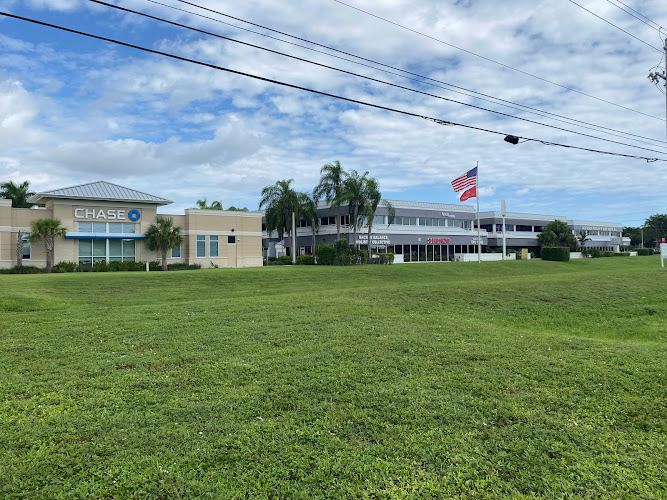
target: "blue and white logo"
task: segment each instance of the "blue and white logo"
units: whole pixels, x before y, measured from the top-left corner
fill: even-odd
[[[128,211],[128,217],[130,220],[135,222],[139,220],[141,216],[139,211],[135,209]]]

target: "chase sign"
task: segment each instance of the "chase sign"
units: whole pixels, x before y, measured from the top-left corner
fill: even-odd
[[[128,211],[124,209],[110,209],[88,208],[74,208],[74,218],[77,219],[113,220],[129,220],[134,222],[138,221],[141,217],[139,210],[135,209]]]

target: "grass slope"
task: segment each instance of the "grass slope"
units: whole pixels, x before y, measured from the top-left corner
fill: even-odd
[[[666,444],[667,276],[656,257],[593,259],[565,263],[535,262],[420,264],[342,268],[289,267],[183,272],[0,276],[0,497],[7,498],[613,498],[667,498]]]

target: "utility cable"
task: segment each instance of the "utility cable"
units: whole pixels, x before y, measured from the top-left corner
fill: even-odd
[[[652,48],[657,51],[661,52],[664,50],[658,48],[643,40],[614,24],[583,6],[579,4],[573,0],[569,0],[570,2],[605,22],[644,44]]]
[[[67,32],[139,50],[145,52],[163,56],[176,60],[182,61],[266,82],[315,94],[333,98],[360,105],[413,117],[424,119],[443,125],[457,126],[499,135],[509,135],[505,133],[493,130],[431,117],[407,111],[349,98],[284,82],[207,63],[169,53],[132,44],[118,40],[89,33],[1,11],[0,15]],[[647,160],[647,162],[663,161],[667,162],[667,159],[625,154],[574,146],[537,139],[518,136],[518,138],[528,141],[535,141],[547,145],[557,146],[615,156]]]
[[[516,111],[526,111],[553,120],[591,130],[602,131],[616,137],[634,137],[667,144],[665,140],[651,138],[598,125],[506,100],[425,76],[353,54],[348,55],[363,60],[407,74],[401,74],[323,51],[262,33],[201,14],[183,9],[154,0],[145,0],[148,2],[193,15],[278,41],[349,62],[419,83],[424,84],[488,102],[510,108]],[[318,45],[336,51],[336,49],[305,40],[309,43]],[[414,75],[421,79],[413,78],[405,75]],[[655,144],[642,141],[636,141],[651,145]],[[285,34],[287,36],[304,40],[300,38]],[[280,33],[270,28],[263,28]],[[430,82],[436,82],[443,85],[438,85]],[[520,106],[521,110],[513,106]],[[251,24],[249,21],[242,21]]]
[[[635,18],[646,24],[653,29],[659,32],[662,28],[662,26],[655,22],[650,19],[629,6],[620,0],[615,1],[627,8],[629,10],[624,9],[615,3],[610,0],[607,0],[608,2],[622,10],[623,10],[630,15]],[[631,11],[639,15],[640,17],[636,16],[630,12]]]
[[[633,147],[663,154],[667,154],[667,152],[649,149],[584,133],[515,116],[505,113],[429,93],[352,72],[342,69],[287,54],[245,42],[233,39],[228,37],[160,18],[155,16],[143,13],[98,0],[89,0],[95,3],[163,22],[171,25],[180,27],[211,36],[248,46],[293,59],[329,69],[353,76],[405,90],[465,106],[538,125],[556,129],[562,131],[626,146]]]
[[[382,17],[339,0],[332,0],[338,3],[406,30],[469,54],[500,66],[520,73],[550,84],[611,105],[617,107],[652,118],[663,121],[667,121],[663,118],[658,117],[612,102],[555,82],[508,65],[457,46],[406,26]],[[184,0],[176,0],[180,2],[189,3]]]

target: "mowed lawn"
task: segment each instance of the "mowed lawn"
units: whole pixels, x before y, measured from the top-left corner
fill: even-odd
[[[667,498],[667,269],[661,269],[657,257],[591,259],[561,263],[534,261],[478,263],[447,263],[325,268],[303,266],[170,272],[0,276],[0,498],[16,498]]]

